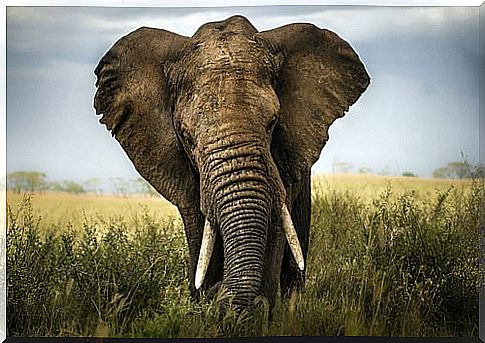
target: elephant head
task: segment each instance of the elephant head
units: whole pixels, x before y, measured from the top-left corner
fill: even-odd
[[[328,127],[338,118],[342,116],[367,88],[370,79],[361,61],[349,44],[332,32],[307,24],[293,24],[259,33],[245,17],[234,16],[226,20],[205,24],[190,38],[160,29],[140,28],[117,41],[100,61],[95,71],[98,89],[94,101],[96,112],[129,156],[138,172],[163,196],[177,206],[183,217],[191,256],[191,282],[193,291],[203,285],[207,290],[218,279],[206,280],[205,274],[210,263],[220,270],[220,283],[232,295],[236,304],[247,306],[259,293],[274,293],[281,270],[284,250],[291,251],[296,265],[303,270],[307,246],[302,247],[302,228],[294,224],[295,200],[305,187],[309,188],[310,169],[317,159],[328,138]],[[218,236],[220,253],[217,261],[212,255]]]

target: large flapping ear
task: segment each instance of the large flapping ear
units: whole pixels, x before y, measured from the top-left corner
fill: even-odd
[[[272,152],[278,165],[294,180],[286,180],[290,182],[298,180],[303,172],[308,172],[318,158],[323,147],[328,139],[328,128],[337,118],[342,117],[352,104],[354,104],[370,83],[370,79],[360,59],[350,45],[331,31],[320,29],[310,24],[291,24],[275,29],[257,33],[254,38],[269,49],[279,65],[277,71],[275,88],[280,101],[280,116],[273,135]]]
[[[188,44],[188,38],[163,30],[147,28],[140,28],[117,41],[101,60],[95,70],[98,88],[94,102],[96,113],[102,115],[100,122],[106,125],[121,145],[140,174],[160,193],[171,202],[180,207],[192,206],[197,200],[197,191],[196,178],[188,160],[177,142],[177,138],[172,121],[172,98],[166,70]]]

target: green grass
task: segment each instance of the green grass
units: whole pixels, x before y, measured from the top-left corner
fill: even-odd
[[[288,299],[278,299],[272,320],[268,320],[268,308],[262,300],[255,310],[237,315],[230,310],[222,315],[215,302],[194,302],[190,300],[187,282],[188,254],[181,222],[162,199],[89,199],[58,202],[59,211],[72,210],[69,215],[50,220],[50,194],[8,198],[7,229],[7,335],[38,336],[188,337],[204,337],[304,335],[478,336],[479,250],[480,207],[483,203],[485,188],[481,182],[457,182],[414,179],[359,177],[320,177],[314,183],[311,237],[306,288],[302,294],[294,294]],[[106,202],[104,211],[89,205],[92,201]],[[135,209],[118,213],[114,209],[118,207]]]

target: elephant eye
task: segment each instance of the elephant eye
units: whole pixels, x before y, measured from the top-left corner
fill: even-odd
[[[277,122],[277,116],[273,116],[273,117],[269,123],[267,127],[267,133],[270,134],[274,128]]]

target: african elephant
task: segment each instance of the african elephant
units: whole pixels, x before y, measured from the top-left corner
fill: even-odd
[[[162,195],[177,207],[183,220],[190,256],[190,293],[197,298],[200,291],[212,292],[222,287],[233,297],[232,302],[238,308],[250,307],[258,295],[264,295],[273,306],[279,286],[282,294],[303,287],[308,248],[311,204],[310,187],[310,172],[328,138],[328,127],[349,109],[369,85],[370,79],[361,61],[350,45],[334,33],[309,24],[292,24],[260,33],[244,16],[233,16],[224,21],[206,23],[190,38],[160,29],[142,27],[118,40],[102,58],[95,70],[97,91],[94,101],[96,113],[125,151],[139,173]]]

